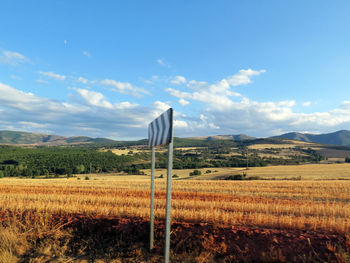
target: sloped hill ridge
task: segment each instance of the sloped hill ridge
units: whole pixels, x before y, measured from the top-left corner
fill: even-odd
[[[252,137],[245,134],[241,134],[237,135],[220,135],[210,136],[196,137],[192,137],[189,139],[206,140],[232,140],[237,141],[250,140],[257,139],[254,137]]]
[[[350,146],[350,131],[346,130],[342,130],[331,133],[323,134],[316,135],[314,134],[303,133],[299,133],[295,132],[283,134],[279,136],[275,136],[270,138],[278,138],[294,140],[317,143],[326,144],[338,145],[345,146]]]
[[[55,145],[78,144],[93,144],[91,143],[100,144],[109,144],[116,143],[118,142],[113,140],[102,138],[94,138],[83,136],[67,137],[56,135],[51,135],[35,133],[15,131],[0,131],[0,144],[23,145]]]
[[[147,145],[147,139],[135,141],[117,141],[105,138],[94,138],[85,136],[63,137],[65,136],[43,134],[26,132],[3,130],[5,131],[0,131],[0,144],[19,145],[76,145],[87,144],[110,145]],[[294,140],[306,142],[344,146],[350,146],[350,131],[346,130],[342,130],[331,133],[316,135],[314,134],[302,133],[294,132],[283,134],[279,136],[258,139],[244,134],[234,135],[221,135],[186,138],[175,138],[175,141],[179,142],[180,141],[195,144],[197,141],[197,144],[210,143],[210,141],[229,141],[238,141],[259,140],[262,144],[264,141],[280,139]]]
[[[36,144],[40,142],[41,143],[52,143],[56,141],[62,140],[66,137],[55,135],[49,135],[34,133],[25,132],[11,131],[0,131],[0,143],[5,144]]]

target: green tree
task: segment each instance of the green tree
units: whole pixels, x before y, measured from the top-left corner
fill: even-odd
[[[85,166],[82,164],[78,165],[77,165],[75,170],[77,174],[78,173],[81,174],[85,172]]]

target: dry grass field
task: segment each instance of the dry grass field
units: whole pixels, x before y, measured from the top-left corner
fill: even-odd
[[[205,168],[197,169],[201,171],[202,175],[192,177],[188,174],[194,170],[190,169],[173,170],[173,174],[175,174],[180,178],[174,178],[174,180],[190,179],[203,180],[211,180],[222,179],[231,175],[246,173],[247,177],[258,176],[262,179],[281,179],[285,180],[288,179],[315,180],[341,180],[343,179],[350,180],[350,163],[334,163],[330,164],[314,164],[292,165],[257,167],[249,167],[249,169],[243,168]],[[158,177],[163,174],[166,178],[166,169],[156,169],[155,176]],[[147,175],[150,175],[150,169],[141,170]],[[211,173],[205,173],[210,169]]]
[[[273,178],[278,179],[282,179],[295,178],[299,177],[303,180],[331,180],[346,179],[350,180],[350,163],[341,163],[339,164],[315,164],[293,165],[275,166],[257,167],[253,167],[246,171],[247,176],[259,176],[262,178],[269,179]]]
[[[150,176],[139,176],[91,175],[87,181],[83,177],[64,179],[26,179],[4,178],[0,179],[0,214],[1,218],[0,235],[0,262],[84,262],[88,251],[94,251],[93,259],[98,257],[96,247],[102,246],[100,250],[111,249],[110,255],[103,254],[107,259],[99,262],[112,262],[111,257],[116,254],[123,258],[113,247],[122,246],[123,242],[130,242],[126,257],[131,257],[131,261],[112,261],[117,262],[159,262],[161,253],[154,255],[149,254],[143,245],[135,245],[140,237],[136,234],[124,234],[134,230],[142,233],[142,240],[147,239],[147,226],[144,222],[149,221]],[[290,239],[298,239],[300,244],[307,242],[321,242],[319,248],[328,255],[329,249],[333,249],[332,256],[339,250],[330,240],[344,240],[350,230],[350,181],[343,180],[321,181],[226,181],[204,180],[173,180],[172,207],[173,224],[179,232],[174,232],[175,237],[182,245],[183,231],[197,234],[187,241],[183,246],[193,246],[194,250],[204,250],[201,254],[187,262],[218,262],[207,258],[218,254],[233,258],[222,246],[227,246],[229,241],[214,241],[226,235],[243,238],[242,243],[253,247],[254,243],[250,242],[252,235],[257,235],[258,240],[263,238],[273,246],[281,242],[286,242]],[[158,223],[164,220],[165,206],[166,180],[158,178],[156,184],[155,216]],[[249,249],[257,249],[258,256],[267,255],[268,260],[285,259],[281,251],[276,255],[265,250],[265,243]],[[319,231],[333,235],[311,234],[308,241],[301,233],[294,231]],[[230,245],[245,260],[250,259],[234,243]],[[163,230],[157,222],[157,244],[161,244],[160,234]],[[107,229],[115,229],[121,237],[110,239],[111,232]],[[84,243],[74,243],[77,234],[87,239]],[[190,256],[185,251],[182,257],[173,262],[181,262]],[[209,231],[211,233],[203,242],[195,245],[196,240],[201,240]],[[76,256],[67,258],[67,254],[74,253],[85,259],[81,261]],[[181,246],[176,245],[173,256],[175,259]],[[214,224],[220,228],[210,229],[203,224]],[[286,231],[275,233],[264,229],[279,229]],[[284,253],[291,253],[289,246],[283,246]],[[125,221],[126,218],[135,219],[140,218],[141,221]],[[67,225],[71,226],[71,230],[62,231]],[[186,233],[186,239],[195,234]],[[144,254],[152,258],[145,261]],[[306,256],[314,259],[315,254]],[[125,218],[118,221],[112,218]],[[226,171],[218,169],[217,173]],[[185,223],[198,225],[183,225]],[[343,259],[348,254],[342,254]],[[137,256],[143,259],[136,260]]]
[[[127,155],[133,153],[137,153],[142,152],[142,151],[136,148],[134,148],[128,147],[130,148],[120,149],[111,149],[110,151],[117,155]],[[110,149],[103,149],[105,150],[101,150],[103,151],[107,151]]]
[[[334,231],[341,233],[349,232],[350,226],[350,181],[212,181],[178,180],[173,182],[173,216],[175,221],[184,222],[205,222],[223,225],[246,225],[257,226],[308,229]],[[78,214],[98,216],[136,217],[149,218],[149,178],[137,176],[132,179],[126,176],[105,177],[95,176],[89,180],[63,179],[35,180],[31,179],[2,179],[0,189],[0,206],[2,210],[22,213],[28,211],[34,211],[38,213],[65,215],[72,214]],[[156,218],[160,219],[164,217],[166,179],[156,179],[156,199],[155,212]]]

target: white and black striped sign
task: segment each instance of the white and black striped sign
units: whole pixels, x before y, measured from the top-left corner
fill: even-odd
[[[149,124],[148,135],[149,133],[149,146],[155,146],[169,143],[172,141],[173,121],[173,110],[174,109],[170,108]]]

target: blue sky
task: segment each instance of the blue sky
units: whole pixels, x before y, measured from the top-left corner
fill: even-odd
[[[175,109],[175,136],[183,137],[243,133],[253,136],[264,137],[292,131],[320,133],[350,128],[350,1],[282,1],[278,0],[222,1],[5,1],[0,2],[0,129],[28,131],[69,136],[82,135],[120,139],[137,139],[147,137],[147,124],[170,106]]]

